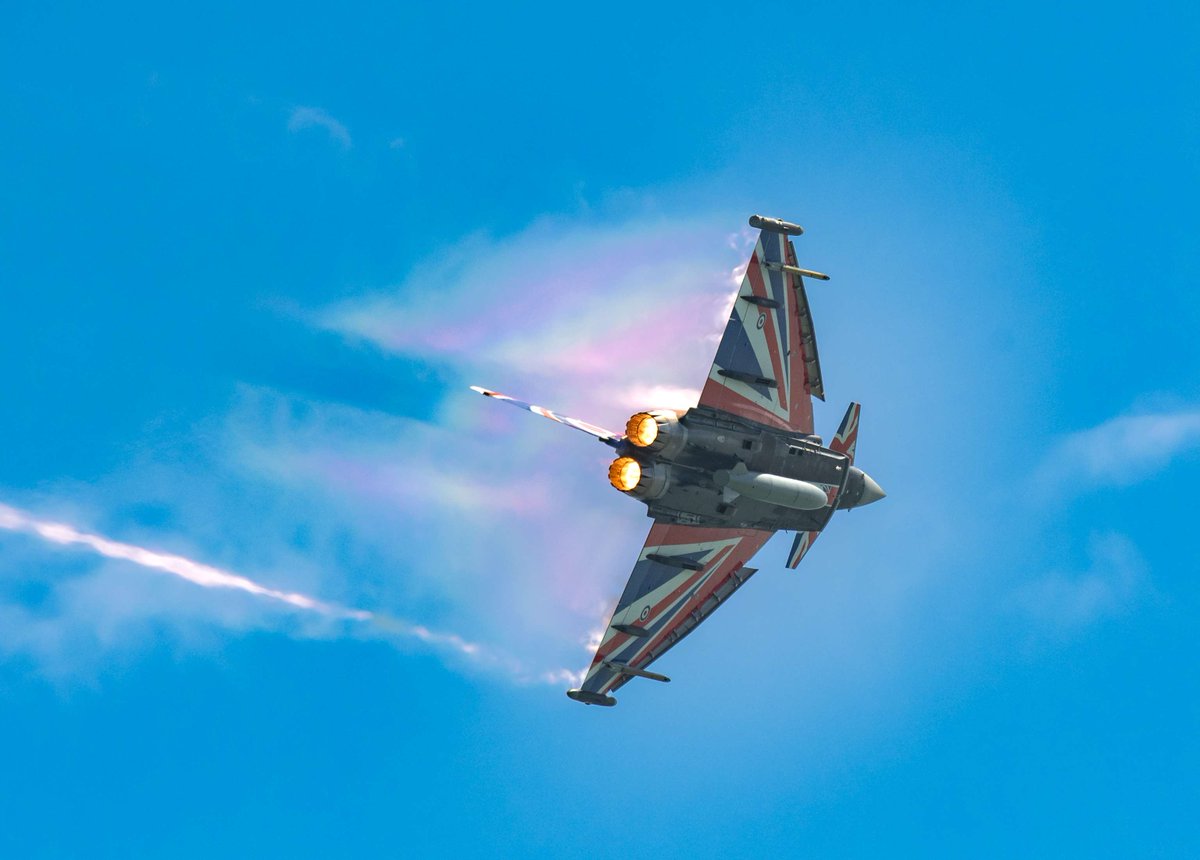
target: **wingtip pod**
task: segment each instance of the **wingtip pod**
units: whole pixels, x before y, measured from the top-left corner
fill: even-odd
[[[567,690],[567,696],[573,700],[577,701],[590,705],[598,705],[606,707],[611,707],[617,705],[617,700],[613,697],[593,692],[580,689]]]
[[[804,231],[802,226],[780,219],[767,217],[755,214],[749,218],[749,224],[752,228],[790,235],[801,235]]]

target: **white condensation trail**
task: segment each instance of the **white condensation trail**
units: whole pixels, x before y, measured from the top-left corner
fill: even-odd
[[[441,632],[387,615],[321,601],[303,594],[270,588],[243,576],[176,555],[163,553],[84,532],[66,524],[41,520],[15,508],[0,504],[0,529],[31,534],[58,545],[84,547],[104,557],[128,561],[145,568],[170,574],[202,587],[237,590],[331,618],[372,624],[383,633],[416,639],[432,647],[455,652],[483,665],[501,670],[520,682],[539,680],[544,682],[575,677],[575,673],[563,669],[533,677],[516,661],[491,649],[452,633]]]
[[[0,528],[34,534],[50,542],[66,546],[74,545],[86,547],[105,557],[129,561],[143,567],[168,573],[207,588],[235,589],[315,612],[330,617],[366,621],[373,615],[368,611],[348,609],[319,601],[299,593],[279,591],[259,584],[247,578],[176,555],[166,554],[79,531],[73,527],[65,524],[39,520],[14,508],[0,505]]]

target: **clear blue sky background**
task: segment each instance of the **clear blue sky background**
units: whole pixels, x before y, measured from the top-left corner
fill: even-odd
[[[1200,692],[1195,492],[1200,471],[1198,22],[1194,7],[1089,4],[753,6],[449,6],[442,10],[343,3],[330,6],[9,5],[0,28],[0,505],[396,620],[390,626],[337,621],[230,590],[212,590],[22,530],[0,530],[0,855],[13,857],[416,856],[1194,856],[1200,852]],[[801,261],[835,277],[811,289],[829,399],[816,418],[828,436],[849,399],[865,403],[858,456],[890,498],[837,520],[796,574],[784,570],[782,537],[762,551],[757,579],[661,665],[673,684],[630,683],[613,710],[577,706],[543,675],[587,661],[580,640],[621,586],[647,524],[639,507],[604,486],[604,455],[587,438],[474,397],[464,386],[481,382],[612,427],[633,411],[623,384],[697,386],[719,322],[686,302],[717,295],[744,254],[744,218],[756,210],[802,222]],[[603,350],[647,321],[669,333],[626,356]],[[473,656],[450,640],[422,641],[412,623],[479,644]]]

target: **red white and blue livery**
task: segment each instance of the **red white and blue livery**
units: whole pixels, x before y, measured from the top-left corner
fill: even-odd
[[[837,510],[860,507],[885,497],[878,484],[854,464],[860,406],[852,402],[828,447],[814,434],[812,397],[824,398],[824,387],[804,278],[827,280],[826,275],[799,267],[791,238],[804,232],[797,224],[753,215],[749,224],[761,231],[697,406],[685,411],[651,410],[634,414],[621,434],[480,387],[473,390],[590,434],[617,451],[608,473],[612,486],[645,503],[653,524],[579,689],[567,691],[571,698],[587,704],[614,706],[613,692],[631,679],[670,680],[647,668],[706,618],[757,571],[746,564],[778,529],[796,532],[786,565],[795,568]]]

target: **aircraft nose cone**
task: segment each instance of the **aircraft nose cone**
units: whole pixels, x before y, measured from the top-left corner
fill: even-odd
[[[860,507],[877,501],[886,497],[885,491],[881,488],[877,482],[868,475],[863,473],[864,486],[864,490],[856,506]]]

